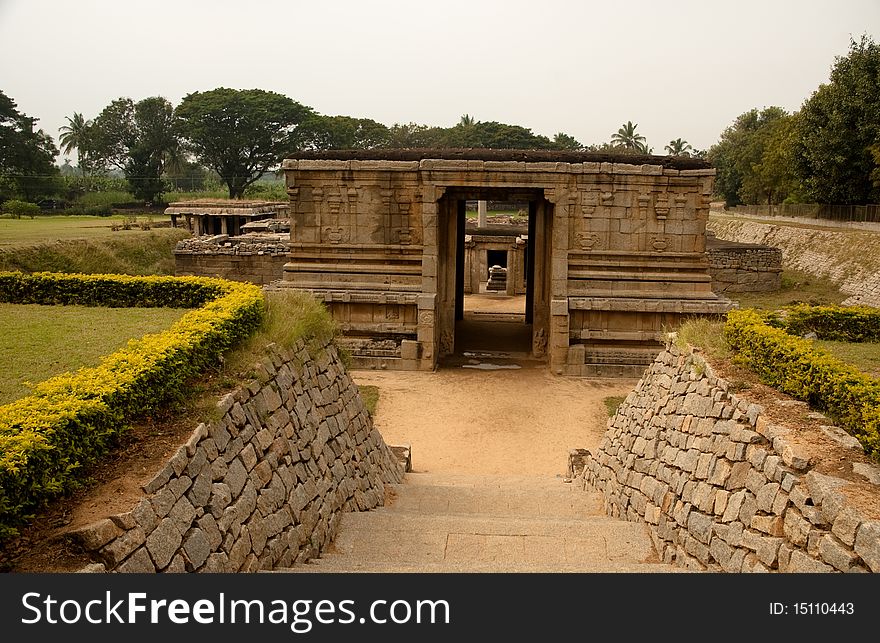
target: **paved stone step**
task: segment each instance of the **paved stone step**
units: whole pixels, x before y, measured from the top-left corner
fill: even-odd
[[[444,514],[476,514],[533,517],[574,518],[604,515],[601,496],[595,493],[587,493],[575,485],[563,482],[560,478],[479,476],[424,474],[407,474],[404,484],[387,486],[387,509],[396,512],[422,513],[427,515]]]
[[[374,511],[343,515],[337,537],[327,552],[345,556],[354,561],[413,563],[446,563],[474,565],[503,563],[510,566],[544,564],[556,566],[574,566],[602,562],[640,563],[653,561],[656,555],[645,525],[595,517],[582,521],[566,521],[517,517],[442,515],[430,516]]]
[[[601,497],[557,477],[476,475],[439,473],[408,473],[402,484],[386,486],[387,505],[372,511],[342,514],[335,541],[318,560],[288,570],[299,573],[323,572],[328,573],[361,572],[392,573],[476,572],[531,573],[560,572],[671,572],[680,570],[659,563],[646,525],[607,518],[602,509]]]

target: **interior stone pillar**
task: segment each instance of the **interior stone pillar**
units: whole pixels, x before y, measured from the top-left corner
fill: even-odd
[[[482,228],[486,227],[487,223],[487,200],[478,200],[478,227]]]

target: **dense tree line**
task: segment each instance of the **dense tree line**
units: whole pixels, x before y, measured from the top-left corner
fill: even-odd
[[[828,83],[820,86],[793,115],[778,107],[751,110],[740,115],[722,134],[719,142],[709,150],[709,158],[717,168],[716,191],[730,205],[750,203],[812,202],[842,204],[863,204],[880,200],[880,47],[867,35],[851,42],[849,53],[835,60]]]
[[[97,177],[114,170],[126,178],[128,190],[140,201],[154,202],[175,178],[187,177],[191,186],[212,172],[225,184],[231,198],[239,198],[261,177],[278,167],[280,160],[304,150],[403,148],[489,148],[603,151],[627,154],[653,154],[653,150],[632,121],[627,121],[604,143],[586,146],[564,131],[547,138],[519,125],[480,120],[466,113],[450,128],[411,123],[387,126],[371,119],[340,115],[324,115],[282,94],[257,89],[243,90],[219,88],[187,95],[176,108],[165,97],[153,96],[136,102],[126,96],[113,101],[92,119],[75,112],[63,128],[59,142],[64,153],[77,152],[79,172],[85,177]],[[737,117],[707,154],[717,169],[716,191],[731,204],[812,200],[829,203],[863,203],[880,197],[880,48],[866,35],[852,42],[848,55],[836,58],[829,83],[821,86],[794,115],[778,107],[751,110]],[[50,136],[35,127],[36,119],[20,113],[13,101],[0,91],[0,198],[34,199],[57,191],[55,157],[59,154]],[[706,157],[680,137],[663,146],[669,155]]]

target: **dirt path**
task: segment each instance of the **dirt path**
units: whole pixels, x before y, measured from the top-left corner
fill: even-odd
[[[380,394],[374,422],[388,444],[411,444],[414,470],[420,472],[455,472],[459,473],[553,475],[565,473],[568,453],[572,448],[596,448],[606,428],[607,414],[604,397],[627,395],[637,380],[567,378],[552,375],[542,366],[515,370],[482,371],[460,368],[441,369],[434,373],[418,373],[375,371],[353,371],[352,375],[357,384],[378,386]]]

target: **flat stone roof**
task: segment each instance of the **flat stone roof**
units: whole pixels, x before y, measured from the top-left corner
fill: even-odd
[[[564,163],[605,162],[639,165],[659,165],[666,168],[683,170],[698,169],[709,169],[713,167],[708,161],[696,158],[636,154],[547,150],[488,149],[481,148],[411,148],[401,149],[343,150],[303,151],[290,154],[287,158],[301,160],[330,160],[419,161],[428,159],[539,162],[560,162]]]
[[[173,202],[165,209],[165,214],[225,215],[254,216],[276,213],[280,210],[285,210],[289,208],[289,203],[280,201],[219,199],[202,199],[198,200]]]

